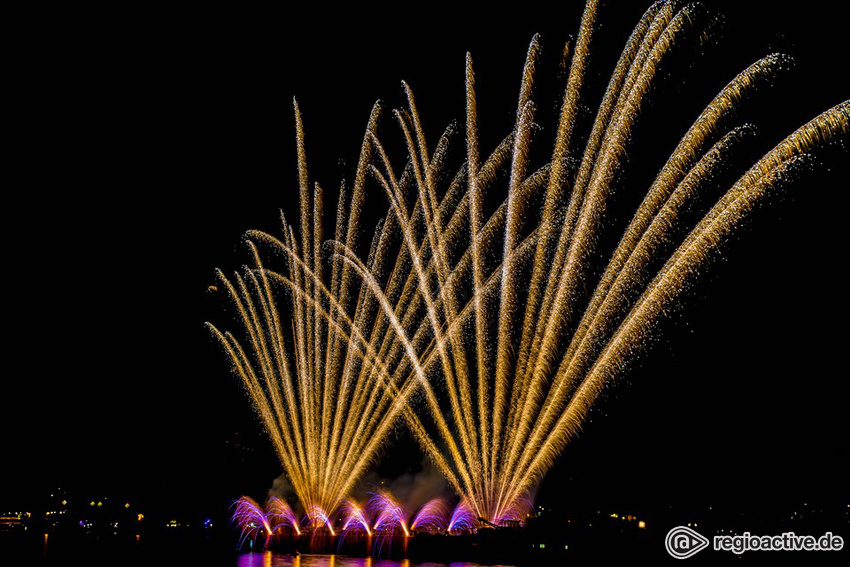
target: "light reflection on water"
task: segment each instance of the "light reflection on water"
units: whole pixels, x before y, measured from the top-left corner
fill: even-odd
[[[237,567],[483,567],[479,564],[468,562],[436,563],[432,562],[414,563],[407,559],[397,560],[375,559],[371,557],[357,558],[332,555],[306,555],[294,556],[269,552],[263,553],[247,553],[237,557]],[[491,566],[495,567],[510,567],[508,566]]]

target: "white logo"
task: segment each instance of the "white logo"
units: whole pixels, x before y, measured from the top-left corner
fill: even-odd
[[[669,531],[665,539],[665,546],[669,554],[676,559],[685,559],[691,557],[709,545],[709,540],[697,532],[690,528],[683,526],[673,528]]]

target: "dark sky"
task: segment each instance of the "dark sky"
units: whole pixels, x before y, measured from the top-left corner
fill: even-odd
[[[237,380],[202,325],[205,320],[223,320],[225,307],[207,292],[217,266],[231,271],[248,259],[240,237],[250,227],[278,231],[278,210],[294,211],[297,199],[291,99],[297,95],[304,113],[311,175],[329,188],[351,172],[371,105],[379,97],[392,107],[402,104],[401,78],[412,84],[432,140],[450,120],[462,118],[464,53],[471,50],[476,64],[483,137],[495,140],[510,130],[525,49],[534,32],[542,33],[547,74],[566,39],[577,31],[581,2],[563,2],[511,12],[456,12],[456,6],[425,5],[422,14],[395,12],[378,17],[368,11],[319,9],[301,18],[228,8],[131,13],[39,13],[21,19],[21,40],[15,45],[13,131],[4,225],[5,353],[0,406],[3,415],[0,502],[25,502],[55,485],[188,503],[264,491],[281,471]],[[847,152],[836,152],[762,212],[734,240],[640,364],[606,393],[580,438],[568,448],[541,488],[541,497],[558,503],[599,500],[647,505],[717,498],[743,502],[848,496],[843,449],[848,434],[844,263],[848,170]],[[753,120],[761,133],[737,171],[813,116],[849,97],[839,67],[847,58],[846,29],[827,1],[805,2],[804,6],[773,11],[771,2],[708,1],[703,4],[726,16],[720,46],[677,66],[677,74],[663,79],[642,119],[628,171],[634,192],[645,186],[697,113],[724,84],[753,60],[777,49],[796,56],[798,68],[742,110],[740,121]],[[604,7],[587,84],[597,94],[645,3],[611,1]],[[418,453],[398,448],[381,467],[392,473],[420,465]],[[556,91],[542,89],[544,114],[556,106]],[[254,452],[236,455],[225,448],[236,439]]]

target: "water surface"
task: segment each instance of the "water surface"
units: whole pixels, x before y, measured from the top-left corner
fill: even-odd
[[[270,552],[262,553],[247,553],[239,556],[236,563],[237,567],[484,567],[480,564],[471,562],[453,562],[449,563],[427,562],[413,562],[407,559],[398,560],[376,559],[371,557],[357,558],[332,555],[301,555],[293,557],[289,555]],[[505,565],[499,565],[498,567],[512,567]]]

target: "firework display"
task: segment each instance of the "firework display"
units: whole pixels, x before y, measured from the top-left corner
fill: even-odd
[[[753,63],[730,81],[695,119],[648,188],[610,256],[598,246],[636,123],[661,65],[690,27],[699,25],[694,6],[661,1],[648,8],[623,48],[588,134],[575,132],[599,2],[587,1],[571,59],[553,144],[544,165],[532,167],[536,106],[532,92],[541,48],[537,36],[532,40],[523,69],[513,131],[488,155],[483,155],[479,138],[478,100],[472,58],[466,59],[465,136],[462,164],[453,166],[453,128],[429,146],[412,89],[404,84],[407,108],[393,112],[407,153],[400,165],[377,131],[382,109],[376,105],[369,119],[352,188],[340,190],[334,236],[325,240],[323,189],[309,179],[301,115],[295,108],[300,196],[300,232],[283,218],[283,238],[255,230],[247,234],[255,265],[230,279],[218,273],[245,329],[242,338],[210,325],[247,389],[267,429],[304,512],[300,520],[285,502],[271,499],[264,508],[246,497],[237,501],[235,517],[246,540],[324,527],[333,535],[360,532],[370,538],[419,532],[456,534],[523,521],[532,510],[533,491],[581,425],[604,385],[621,373],[640,351],[657,324],[750,212],[808,164],[807,154],[827,144],[846,143],[850,132],[850,101],[842,102],[803,125],[756,162],[690,227],[685,212],[705,193],[729,156],[752,136],[752,127],[732,123],[739,101],[790,63],[786,56],[771,54]],[[398,423],[404,423],[461,501],[450,511],[445,499],[431,500],[411,514],[388,491],[375,491],[365,506],[347,500]],[[376,225],[366,261],[359,250],[367,184],[374,184],[390,204],[386,219]],[[262,251],[267,248],[284,257],[285,271],[268,268]]]
[[[339,536],[338,546],[358,536],[365,537],[368,546],[379,549],[393,540],[407,538],[416,533],[435,535],[444,534],[453,535],[476,532],[478,523],[465,503],[460,501],[452,510],[444,499],[436,498],[428,501],[413,512],[406,509],[387,491],[378,491],[372,494],[364,506],[347,499],[333,520],[322,510],[315,507],[307,511],[302,518],[297,517],[288,504],[276,497],[270,497],[263,507],[250,497],[243,496],[234,503],[233,521],[241,532],[239,547],[249,541],[266,548],[273,541],[281,538],[289,540],[312,536],[325,530],[332,536]]]

